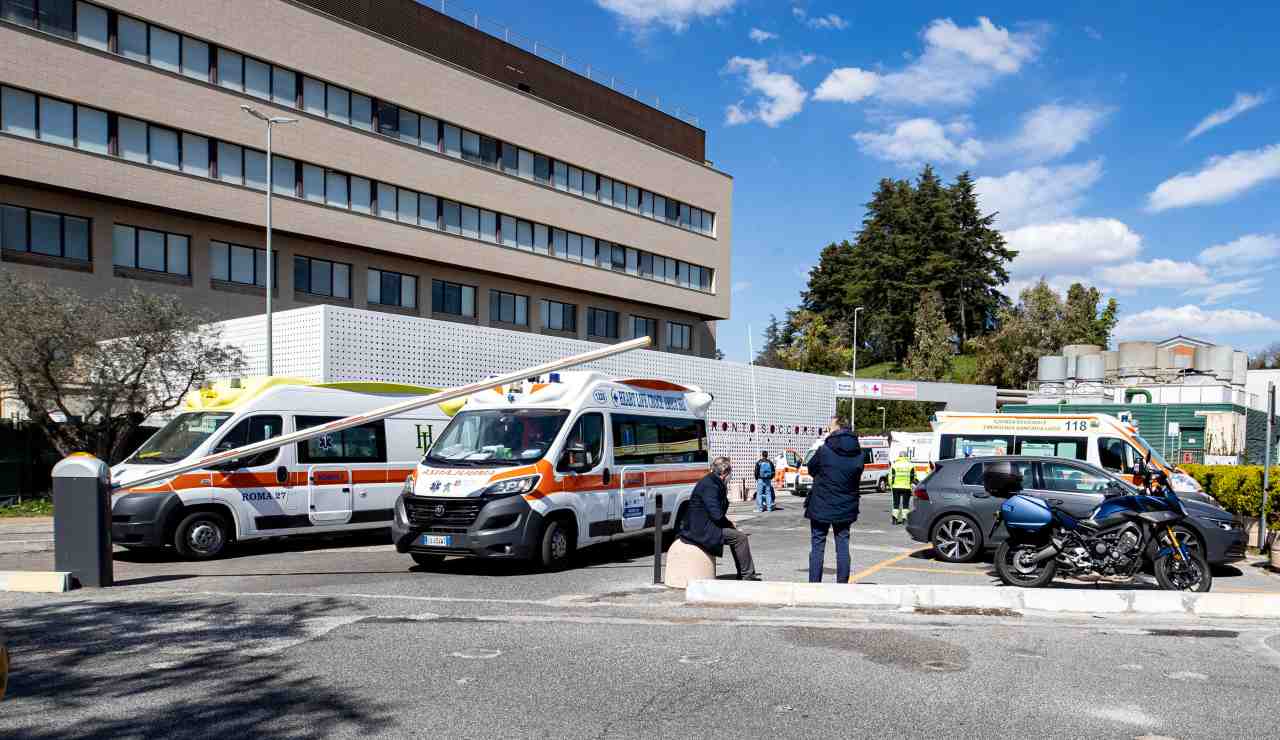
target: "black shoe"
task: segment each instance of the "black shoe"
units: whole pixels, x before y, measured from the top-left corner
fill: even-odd
[[[752,574],[739,575],[737,580],[744,581],[762,581],[762,576],[758,573],[750,573]]]

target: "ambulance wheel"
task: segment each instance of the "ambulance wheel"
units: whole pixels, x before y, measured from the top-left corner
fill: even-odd
[[[223,553],[228,542],[230,529],[226,517],[216,512],[208,511],[198,511],[183,518],[175,530],[174,544],[178,554],[185,558],[193,560],[205,560],[215,558]]]
[[[414,552],[409,554],[417,566],[428,567],[438,565],[443,561],[445,556],[441,554],[423,553]]]
[[[572,529],[561,520],[554,519],[547,522],[544,528],[538,553],[538,561],[542,568],[549,571],[556,571],[563,570],[567,565],[573,551],[574,546]]]

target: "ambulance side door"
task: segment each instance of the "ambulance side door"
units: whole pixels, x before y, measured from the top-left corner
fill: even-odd
[[[281,448],[226,462],[216,466],[210,473],[210,482],[216,496],[237,511],[242,533],[290,527],[288,509],[290,491],[287,466],[281,464],[284,452]],[[227,431],[215,445],[212,452],[226,451],[279,436],[283,433],[283,418],[281,414],[260,413],[243,418]]]
[[[609,523],[611,519],[612,493],[611,487],[605,478],[610,462],[607,457],[606,433],[604,415],[597,411],[587,411],[578,416],[570,428],[557,468],[561,488],[566,493],[573,493],[577,508],[576,514],[579,518],[579,541],[607,539],[610,535]],[[588,468],[577,472],[569,472],[568,449],[575,445],[581,445],[586,452]]]

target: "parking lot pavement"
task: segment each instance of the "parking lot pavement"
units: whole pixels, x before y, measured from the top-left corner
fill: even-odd
[[[28,518],[0,518],[0,553],[15,553],[51,551],[53,547],[53,521],[51,517],[32,517]]]

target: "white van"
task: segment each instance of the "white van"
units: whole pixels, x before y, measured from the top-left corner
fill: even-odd
[[[905,452],[914,465],[918,480],[923,480],[928,474],[932,468],[936,434],[932,432],[919,433],[915,432],[891,432],[889,457],[891,461],[896,460],[901,452]]]
[[[700,390],[659,380],[610,378],[597,372],[575,371],[471,395],[425,456],[396,504],[392,533],[396,548],[423,565],[436,563],[448,555],[533,560],[549,568],[562,567],[576,549],[617,539],[652,534],[655,526],[671,531],[679,526],[694,485],[707,474],[710,455],[705,418],[712,396]],[[662,522],[656,520],[657,497],[663,497]]]
[[[872,487],[879,492],[887,491],[888,475],[891,467],[889,439],[881,436],[861,436],[858,441],[864,451],[864,467],[860,482],[860,488]],[[825,435],[814,441],[805,454],[802,465],[797,475],[795,493],[801,496],[807,496],[813,482],[807,466],[816,452],[826,441]]]
[[[122,486],[112,498],[112,542],[133,549],[172,547],[183,557],[199,559],[217,557],[231,541],[288,535],[389,527],[395,501],[417,461],[448,422],[448,415],[434,406],[200,470],[180,474],[160,483],[130,489],[128,482],[161,467],[249,444],[434,392],[431,388],[382,383],[317,383],[280,376],[226,380],[188,394],[175,417],[147,440],[134,454],[111,470],[113,484]]]
[[[1136,427],[1109,415],[1092,413],[1074,414],[987,414],[939,412],[933,425],[936,437],[933,443],[932,460],[999,455],[1031,455],[1077,459],[1123,476],[1136,483],[1138,461],[1149,455],[1153,465],[1167,472],[1176,493],[1199,493],[1201,489],[1196,481],[1167,462],[1153,446],[1139,435]]]

